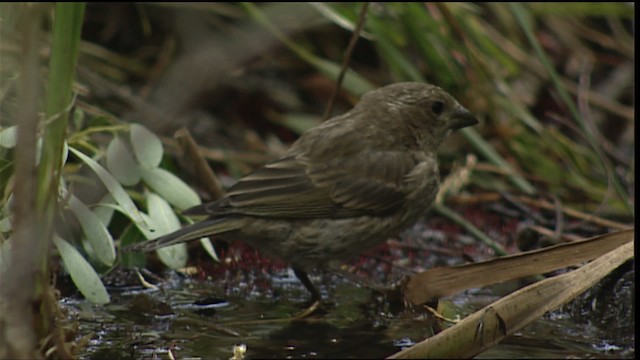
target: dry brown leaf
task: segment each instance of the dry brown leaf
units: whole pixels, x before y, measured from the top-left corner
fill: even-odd
[[[544,314],[570,301],[615,269],[634,256],[633,231],[624,231],[619,233],[604,235],[599,238],[624,238],[626,242],[588,264],[574,271],[538,282],[521,289],[481,309],[455,325],[430,338],[390,356],[389,358],[470,358],[487,349]]]
[[[546,273],[558,269],[580,264],[593,259],[633,239],[634,229],[631,229],[598,236],[580,241],[552,246],[545,248],[494,259],[484,262],[451,267],[434,268],[411,276],[405,284],[404,293],[406,299],[415,305],[424,303],[430,300],[455,293],[465,289],[481,287],[519,278]]]

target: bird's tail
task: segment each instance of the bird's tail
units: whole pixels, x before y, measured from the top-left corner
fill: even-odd
[[[148,252],[154,250],[179,243],[214,235],[217,235],[238,229],[243,226],[241,219],[227,218],[220,218],[216,219],[209,219],[189,225],[183,228],[168,234],[149,241],[141,242],[130,245],[122,249],[123,252],[136,251]]]

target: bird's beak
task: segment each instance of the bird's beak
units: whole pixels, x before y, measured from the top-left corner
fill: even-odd
[[[450,125],[451,129],[455,130],[474,125],[478,123],[478,120],[465,108],[459,105],[452,115]]]

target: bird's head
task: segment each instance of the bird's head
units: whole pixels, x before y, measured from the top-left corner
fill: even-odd
[[[358,105],[378,107],[383,106],[386,111],[393,115],[393,120],[398,119],[406,124],[406,128],[411,130],[422,148],[435,149],[452,131],[477,124],[478,120],[452,96],[439,87],[429,84],[413,82],[401,82],[382,87],[366,94]]]

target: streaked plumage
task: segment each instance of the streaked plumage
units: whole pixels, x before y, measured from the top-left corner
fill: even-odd
[[[241,239],[262,251],[291,263],[303,282],[317,299],[319,295],[303,271],[332,260],[350,257],[376,245],[411,224],[430,207],[438,191],[439,177],[436,149],[452,130],[476,124],[477,120],[450,95],[438,87],[420,83],[397,83],[370,92],[350,111],[327,121],[303,134],[282,157],[263,166],[242,178],[220,200],[188,209],[185,214],[209,216],[205,220],[154,240],[133,245],[126,249],[148,251],[181,242],[213,235],[229,240]]]

